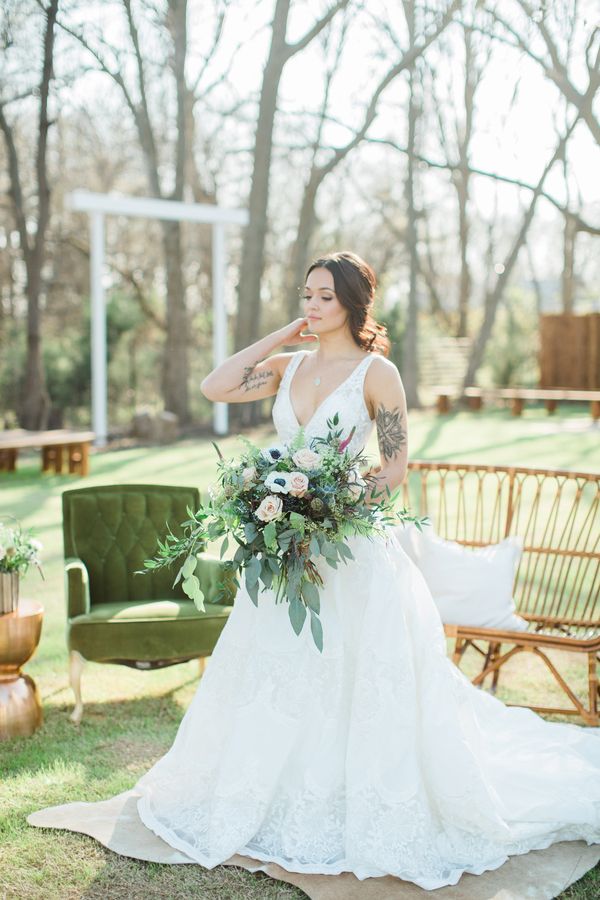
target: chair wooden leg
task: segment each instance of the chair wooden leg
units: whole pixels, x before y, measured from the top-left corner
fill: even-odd
[[[199,674],[201,677],[204,673],[206,668],[207,661],[207,657],[200,657],[199,659],[198,657],[199,669]]]
[[[596,652],[590,652],[588,656],[589,695],[589,701],[590,717],[592,725],[597,725],[600,723],[599,708],[599,701],[600,687],[598,679],[598,661]]]
[[[81,677],[85,663],[85,658],[77,651],[71,651],[69,661],[69,682],[75,696],[75,706],[70,718],[72,722],[78,725],[81,721],[83,712],[83,708],[81,688]]]
[[[496,668],[493,672],[492,678],[491,691],[492,695],[496,693],[498,681],[499,679],[500,669]],[[501,643],[494,643],[492,647],[492,661],[494,661],[500,656],[501,652]]]

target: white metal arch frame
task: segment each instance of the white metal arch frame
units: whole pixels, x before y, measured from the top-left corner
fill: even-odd
[[[95,433],[97,446],[105,446],[107,438],[107,370],[106,307],[102,277],[104,265],[104,219],[106,215],[120,215],[211,224],[213,231],[213,360],[215,366],[221,363],[227,356],[227,315],[225,305],[225,282],[226,258],[225,226],[229,224],[247,225],[249,217],[245,209],[230,209],[207,204],[194,204],[160,199],[131,197],[76,190],[66,197],[66,205],[76,211],[87,212],[90,218],[90,286],[91,308],[91,366],[92,426]],[[226,403],[215,403],[213,413],[214,430],[218,434],[226,434],[228,430],[228,411]]]

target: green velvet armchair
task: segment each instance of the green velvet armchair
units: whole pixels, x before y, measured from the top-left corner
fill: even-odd
[[[78,724],[82,717],[81,674],[86,661],[129,665],[143,670],[173,665],[198,658],[202,672],[207,658],[211,654],[232,609],[235,587],[220,561],[201,554],[196,572],[205,596],[205,613],[200,612],[184,594],[180,584],[173,588],[175,570],[163,569],[142,575],[134,574],[156,551],[158,538],[164,537],[167,522],[175,534],[180,533],[179,523],[188,518],[186,507],[198,508],[200,496],[196,488],[146,485],[112,485],[68,490],[63,493],[63,527],[70,683],[75,695],[75,707],[70,719]]]

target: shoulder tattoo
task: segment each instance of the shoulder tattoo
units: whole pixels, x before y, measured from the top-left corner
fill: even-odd
[[[273,375],[273,370],[267,370],[259,372],[255,372],[255,366],[244,367],[240,388],[247,392],[254,390],[259,390]]]
[[[394,459],[401,450],[406,441],[406,428],[403,422],[403,412],[397,407],[393,410],[387,410],[383,405],[379,405],[376,415],[376,422],[378,442],[381,454],[386,461]]]

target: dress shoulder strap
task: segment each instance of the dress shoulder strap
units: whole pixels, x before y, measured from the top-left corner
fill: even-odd
[[[354,385],[362,387],[368,370],[374,358],[380,354],[372,353],[365,357],[352,373],[351,378]]]
[[[309,351],[301,350],[294,353],[288,363],[280,383],[280,389],[287,388],[300,362]]]

